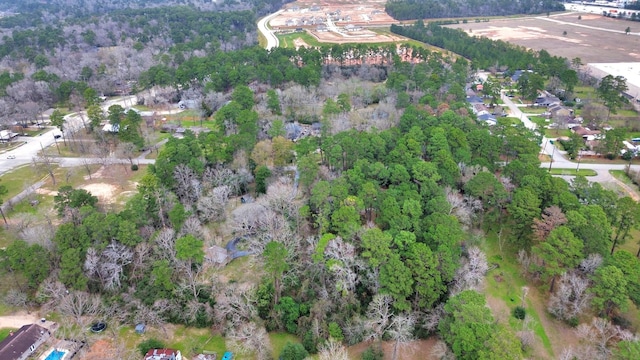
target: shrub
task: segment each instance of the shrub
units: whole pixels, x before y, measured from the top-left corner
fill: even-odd
[[[141,354],[142,355],[144,356],[149,350],[154,349],[161,348],[165,348],[165,344],[162,342],[156,339],[152,338],[149,339],[144,341],[140,343],[137,347]]]
[[[137,164],[133,164],[132,166],[131,164],[131,169],[132,171],[136,171],[139,170],[139,166]]]
[[[526,315],[526,310],[522,306],[518,306],[513,309],[512,313],[515,318],[523,321]]]
[[[383,360],[384,354],[380,346],[376,346],[374,347],[368,347],[362,354],[362,360]]]
[[[303,360],[309,356],[309,354],[302,344],[296,343],[297,344],[287,343],[283,349],[279,359],[286,360]]]
[[[567,324],[573,328],[577,327],[579,324],[579,320],[576,316],[572,317],[567,320]]]

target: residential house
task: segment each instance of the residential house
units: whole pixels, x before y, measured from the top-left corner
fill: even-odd
[[[555,119],[562,118],[566,118],[572,115],[573,115],[573,110],[559,104],[554,104],[549,107],[548,110],[551,115],[552,118]]]
[[[102,129],[103,132],[114,133],[118,133],[119,131],[119,124],[114,124],[108,123],[104,125]]]
[[[477,119],[486,123],[487,125],[492,126],[496,125],[497,124],[497,120],[495,116],[491,114],[483,114],[477,116]]]
[[[511,81],[515,83],[516,81],[517,83],[519,79],[523,73],[523,70],[515,70],[511,77]]]
[[[473,96],[467,96],[466,98],[467,102],[468,102],[473,105],[474,104],[483,104],[484,102],[482,98],[476,95],[471,95]]]
[[[583,118],[578,116],[579,117],[573,117],[566,122],[566,127],[569,129],[571,129],[577,126],[581,126],[583,121]]]
[[[588,141],[592,141],[599,137],[601,133],[600,131],[596,130],[595,131],[581,126],[576,126],[571,129],[572,132],[581,136],[584,140]]]
[[[479,116],[486,114],[491,114],[487,107],[483,104],[476,103],[472,105],[472,109],[473,113]]]
[[[230,259],[228,251],[225,248],[215,245],[206,249],[205,250],[205,260],[216,265],[223,266],[227,264]]]
[[[548,107],[556,105],[561,103],[560,99],[555,96],[548,94],[545,95],[537,97],[535,101],[535,105],[540,106],[544,106]]]
[[[11,332],[7,338],[0,342],[0,359],[5,360],[22,360],[26,359],[43,343],[50,337],[50,331],[36,324],[32,324],[30,325],[25,325],[15,332]]]
[[[169,349],[150,349],[145,355],[144,360],[182,360],[181,354],[179,350]]]

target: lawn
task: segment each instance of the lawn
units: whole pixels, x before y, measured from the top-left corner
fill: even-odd
[[[278,332],[269,333],[269,336],[272,348],[272,354],[274,359],[278,359],[282,351],[287,343],[301,343],[300,339],[294,335],[286,333]]]
[[[4,328],[2,329],[0,329],[0,341],[4,340],[7,336],[8,337],[10,332],[13,331],[17,330],[18,329]]]
[[[525,114],[537,114],[539,115],[544,113],[548,111],[546,107],[541,107],[535,106],[537,107],[528,107],[521,109]]]
[[[570,137],[571,133],[571,131],[567,129],[559,130],[561,129],[545,129],[545,135],[547,138],[566,137]]]
[[[536,116],[528,116],[529,119],[536,124],[538,128],[542,128],[548,124],[548,123],[544,117]]]
[[[598,173],[594,170],[590,169],[579,169],[577,172],[576,169],[558,168],[553,168],[549,171],[551,175],[575,176],[579,175],[587,177],[592,176],[596,176],[597,174]]]

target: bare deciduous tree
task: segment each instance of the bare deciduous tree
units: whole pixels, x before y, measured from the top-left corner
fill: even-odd
[[[204,222],[213,221],[220,221],[225,219],[225,209],[231,190],[229,186],[224,185],[213,188],[207,196],[200,197],[197,201],[196,206],[199,219]]]
[[[485,275],[489,268],[486,256],[479,248],[474,246],[474,247],[469,248],[467,257],[463,259],[461,267],[457,271],[454,280],[454,285],[451,291],[454,294],[470,289],[478,291],[482,284]]]
[[[534,219],[532,226],[533,227],[534,235],[538,241],[542,241],[547,238],[550,232],[559,226],[565,224],[567,220],[565,215],[559,207],[555,205],[545,208],[542,212],[541,219]]]
[[[72,291],[61,299],[58,305],[58,310],[62,314],[71,317],[77,325],[83,327],[95,317],[100,314],[101,309],[102,310],[100,298],[98,296],[79,291]]]
[[[176,254],[175,245],[176,237],[175,230],[171,228],[164,228],[159,231],[154,240],[157,245],[161,251],[158,252],[168,260],[172,262],[176,260]]]
[[[574,272],[570,272],[562,275],[556,292],[551,295],[548,305],[548,311],[555,316],[561,319],[567,320],[579,316],[588,308],[591,298],[591,294],[587,291],[589,287],[590,283],[589,279],[581,276]]]
[[[434,357],[441,360],[455,360],[455,355],[443,340],[438,340],[435,344],[431,350],[430,354]]]
[[[84,267],[88,277],[99,281],[105,290],[114,290],[119,288],[121,284],[121,278],[124,271],[124,267],[130,264],[133,258],[133,252],[126,246],[114,241],[108,245],[99,255],[94,248],[88,249]]]
[[[580,324],[576,330],[577,335],[581,340],[584,347],[583,352],[588,355],[590,359],[608,359],[611,354],[610,348],[616,343],[621,340],[625,340],[633,338],[633,334],[628,331],[622,329],[618,326],[611,323],[609,320],[601,318],[593,318],[591,324]]]
[[[192,235],[201,240],[204,236],[202,225],[199,219],[195,216],[191,216],[185,220],[184,224],[180,230],[178,237],[182,237],[186,235]]]
[[[188,165],[180,164],[175,167],[173,176],[176,182],[175,192],[181,202],[187,206],[190,206],[194,204],[202,194],[202,185],[196,173]]]
[[[332,338],[328,338],[330,339],[320,346],[318,356],[319,360],[349,360],[349,356],[346,347],[339,342]]]
[[[229,327],[233,327],[237,324],[239,324],[252,321],[257,315],[257,311],[253,297],[254,290],[250,288],[249,289],[245,289],[238,286],[229,286],[220,292],[216,299],[215,315],[218,321],[222,323],[226,323]]]
[[[392,359],[396,360],[401,350],[412,350],[408,346],[414,338],[413,334],[416,320],[415,315],[413,314],[404,313],[404,314],[395,315],[392,320],[387,333],[394,342]]]
[[[267,360],[271,358],[271,344],[267,333],[263,326],[258,326],[255,322],[244,322],[228,330],[225,337],[230,340],[234,349],[241,354],[255,354],[257,360]]]
[[[40,285],[36,295],[36,301],[41,304],[43,309],[48,309],[52,310],[68,292],[66,288],[62,283],[58,281],[58,275],[54,273],[42,282]]]
[[[16,307],[25,308],[28,303],[28,299],[27,294],[17,289],[10,289],[6,294],[3,300],[5,304]]]
[[[389,295],[383,294],[379,294],[374,296],[369,305],[366,316],[366,326],[369,331],[368,339],[381,339],[388,327],[391,321],[393,314],[391,306],[393,300]]]
[[[598,268],[602,265],[603,261],[602,255],[595,253],[593,254],[589,254],[588,257],[582,260],[579,266],[580,271],[587,275],[592,275],[595,271]]]

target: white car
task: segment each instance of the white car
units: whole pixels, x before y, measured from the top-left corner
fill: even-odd
[[[15,155],[10,155],[6,157],[8,158],[6,159],[15,159]]]

